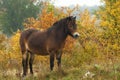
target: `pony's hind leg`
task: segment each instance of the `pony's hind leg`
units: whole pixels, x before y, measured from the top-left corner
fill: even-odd
[[[26,75],[28,71],[28,59],[29,55],[27,50],[26,52],[22,53],[22,59],[23,71],[23,76],[22,74],[23,77],[26,76]]]
[[[33,74],[33,67],[32,69],[34,58],[34,53],[33,55],[30,51],[30,56],[29,63],[30,69],[30,73]]]

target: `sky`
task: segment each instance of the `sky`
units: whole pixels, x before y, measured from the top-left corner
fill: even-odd
[[[85,6],[83,5],[87,6],[90,6],[99,5],[97,6],[101,5],[101,4],[100,0],[52,0],[52,1],[55,6],[62,7],[67,7],[71,5],[77,5],[77,4],[81,6]]]

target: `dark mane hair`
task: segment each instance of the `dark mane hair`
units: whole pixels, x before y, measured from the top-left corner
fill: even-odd
[[[55,22],[51,27],[47,29],[48,31],[49,32],[50,32],[54,29],[58,29],[66,25],[67,25],[66,22],[68,17],[61,19],[60,20]]]

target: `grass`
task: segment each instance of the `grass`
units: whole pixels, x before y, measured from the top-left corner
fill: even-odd
[[[49,69],[49,65],[48,63],[50,62],[46,61],[48,62],[44,62],[38,61],[37,63],[35,59],[34,68],[34,70],[35,74],[33,76],[29,74],[27,76],[24,80],[120,80],[120,62],[119,58],[116,58],[113,63],[110,59],[106,61],[105,59],[101,60],[100,61],[95,59],[89,63],[87,62],[81,63],[77,64],[79,63],[71,62],[71,63],[68,61],[73,60],[74,60],[74,56],[73,58],[69,57],[68,56],[66,61],[66,55],[67,54],[63,55],[62,62],[62,68],[64,71],[62,73],[57,71],[57,67],[55,63],[55,66],[54,71],[51,72]],[[13,65],[10,67],[5,68],[4,65],[6,64],[1,64],[0,71],[0,80],[20,80],[21,78],[22,68],[21,70],[21,65],[17,65],[15,66]],[[76,65],[78,64],[78,66]]]

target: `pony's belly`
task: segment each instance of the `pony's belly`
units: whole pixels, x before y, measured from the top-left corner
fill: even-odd
[[[31,52],[38,55],[49,55],[49,53],[45,50],[39,50],[41,49],[37,50],[31,49],[30,52]]]
[[[49,54],[46,48],[43,44],[39,45],[40,43],[36,45],[37,44],[34,44],[28,43],[27,49],[34,54],[41,55],[48,55]],[[32,43],[34,43],[33,41]],[[43,45],[43,46],[42,47],[42,45]]]
[[[45,56],[49,55],[49,53],[34,53],[37,55]]]

